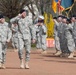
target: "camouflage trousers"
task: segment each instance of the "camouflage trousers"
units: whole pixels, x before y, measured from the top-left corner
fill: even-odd
[[[39,37],[41,36],[37,36],[36,45],[36,46],[38,49],[42,49],[44,52],[47,48],[46,43],[46,37],[45,36]]]
[[[18,53],[20,61],[22,58],[23,60],[23,56],[24,50],[23,50],[25,47],[25,61],[29,61],[30,60],[30,56],[31,44],[31,39],[27,39],[23,40],[24,39],[20,38],[18,40]]]
[[[55,39],[55,47],[57,51],[61,51],[60,44],[59,38],[57,37],[53,38]]]
[[[7,47],[6,43],[4,43],[0,42],[0,63],[3,63],[4,65],[6,55],[6,51]]]

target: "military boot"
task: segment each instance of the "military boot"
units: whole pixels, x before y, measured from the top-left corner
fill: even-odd
[[[57,51],[55,54],[55,56],[58,56],[62,54],[62,52],[61,51]]]
[[[24,62],[22,58],[20,61],[20,68],[23,69],[24,69]]]
[[[42,51],[42,49],[37,49],[37,53],[41,53]]]
[[[0,70],[2,67],[2,63],[0,61]]]
[[[5,69],[6,68],[4,64],[2,64],[2,69]]]
[[[25,64],[25,69],[29,69],[29,66],[27,61]]]
[[[47,51],[42,51],[41,54],[47,54]]]
[[[14,49],[14,52],[18,52],[18,49]]]
[[[70,58],[74,58],[74,52],[71,52],[69,56],[67,57]]]

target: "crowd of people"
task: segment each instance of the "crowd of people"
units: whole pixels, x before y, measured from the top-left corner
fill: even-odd
[[[74,54],[76,47],[76,16],[74,15],[70,18],[68,18],[62,15],[61,15],[57,17],[54,17],[55,26],[54,27],[54,31],[55,45],[56,51],[55,55],[58,56],[64,56],[70,58],[74,58]]]

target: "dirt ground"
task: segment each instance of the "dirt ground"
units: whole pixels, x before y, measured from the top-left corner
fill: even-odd
[[[9,50],[7,51],[6,62],[5,67],[6,65],[6,69],[0,69],[0,75],[76,75],[76,60],[74,59],[70,59],[58,57],[54,56],[53,54],[55,51],[55,49],[51,48],[48,50],[47,49],[48,53],[45,55],[43,55],[37,52],[38,51],[34,49],[34,51],[32,48],[31,57],[30,63],[29,66],[30,64],[30,69],[20,69],[20,63],[18,57],[18,53],[11,50]]]

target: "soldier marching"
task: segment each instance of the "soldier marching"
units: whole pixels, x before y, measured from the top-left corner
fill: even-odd
[[[75,23],[76,22],[76,16],[72,16],[69,20],[67,17],[61,15],[57,17],[57,19],[56,18],[54,22],[55,22],[55,26],[54,26],[54,33],[55,34],[54,37],[55,37],[55,40],[58,40],[58,41],[56,41],[56,43],[55,44],[57,44],[57,46],[54,47],[56,48],[56,53],[55,54],[56,56],[67,56],[68,58],[74,58],[74,52],[75,52],[76,45],[75,45],[75,35],[76,35],[75,30],[76,29],[75,27],[76,24]],[[61,23],[59,23],[58,19],[59,17],[61,18]],[[58,48],[59,50],[57,50]],[[59,42],[59,43],[58,42]],[[57,43],[58,43],[58,44]]]
[[[7,47],[7,43],[9,43],[11,39],[12,40],[12,44],[14,47],[14,48],[18,49],[18,54],[20,61],[20,68],[22,69],[26,68],[27,69],[31,68],[29,66],[30,57],[31,47],[31,43],[36,43],[36,46],[39,51],[40,49],[42,54],[47,54],[46,37],[47,39],[47,28],[45,24],[44,23],[44,17],[41,15],[38,16],[38,20],[34,26],[33,23],[32,19],[28,16],[27,15],[27,11],[23,9],[22,9],[18,15],[10,20],[11,28],[9,28],[8,24],[5,20],[5,18],[1,13],[0,16],[0,67],[1,69],[5,69],[5,60]],[[58,15],[60,16],[56,17],[53,19],[55,24],[54,27],[54,33],[55,45],[56,51],[55,56],[59,56],[61,57],[66,56],[68,58],[74,58],[74,54],[76,47],[76,17],[75,15],[73,16],[69,19],[66,17],[62,15]],[[24,47],[26,51],[25,52],[25,57],[23,57],[24,49]]]

